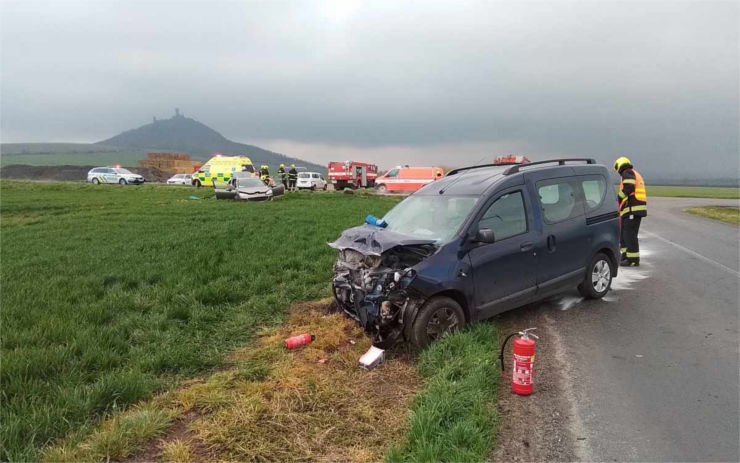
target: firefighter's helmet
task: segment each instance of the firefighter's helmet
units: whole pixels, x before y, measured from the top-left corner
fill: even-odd
[[[619,173],[623,166],[627,165],[627,164],[631,165],[631,161],[626,157],[623,156],[618,158],[615,162],[614,167],[615,171]]]

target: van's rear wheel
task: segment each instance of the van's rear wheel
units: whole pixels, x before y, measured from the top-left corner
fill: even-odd
[[[609,258],[604,253],[598,253],[592,259],[589,265],[583,282],[579,285],[578,289],[582,296],[588,299],[599,299],[606,295],[611,286],[613,271],[613,265]]]
[[[456,330],[464,327],[465,323],[465,317],[461,306],[453,299],[446,297],[435,297],[424,304],[416,318],[412,326],[411,333],[411,342],[419,348],[423,347],[433,341],[438,340]]]

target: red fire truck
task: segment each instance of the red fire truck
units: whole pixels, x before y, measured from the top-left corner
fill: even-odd
[[[337,190],[343,189],[347,187],[353,188],[366,187],[374,187],[378,170],[376,165],[354,161],[346,161],[344,162],[329,162],[328,167],[328,180],[334,187]]]
[[[526,156],[508,155],[499,156],[494,159],[493,164],[503,163],[501,164],[510,163],[516,163],[523,164],[531,162]]]

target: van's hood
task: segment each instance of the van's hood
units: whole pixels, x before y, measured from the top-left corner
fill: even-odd
[[[435,240],[425,239],[419,239],[385,229],[367,224],[345,230],[337,240],[327,244],[331,247],[340,250],[351,249],[366,255],[380,255],[386,251],[397,246],[410,246],[435,244]]]

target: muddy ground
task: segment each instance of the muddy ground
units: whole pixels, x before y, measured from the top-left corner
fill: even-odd
[[[537,327],[536,333],[541,338],[537,341],[534,380],[534,393],[529,396],[520,396],[511,392],[509,379],[502,381],[498,405],[501,427],[492,461],[496,462],[511,461],[523,462],[540,461],[575,461],[583,459],[578,445],[583,438],[579,430],[579,425],[571,406],[573,398],[562,376],[566,371],[557,334],[551,328],[546,314],[537,304],[504,313],[494,319],[500,330],[501,342],[509,333],[532,327]],[[507,377],[511,377],[511,339],[504,357]]]
[[[88,171],[97,166],[83,166],[69,165],[47,166],[9,165],[0,168],[0,179],[7,179],[37,180],[44,181],[86,181]],[[126,169],[143,176],[147,182],[165,182],[173,174],[160,171],[160,169],[135,167],[126,167]]]

